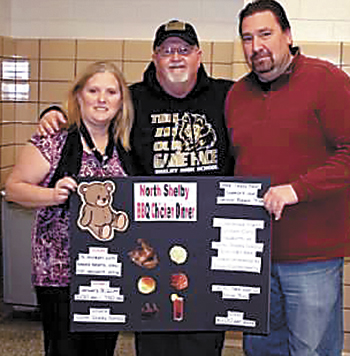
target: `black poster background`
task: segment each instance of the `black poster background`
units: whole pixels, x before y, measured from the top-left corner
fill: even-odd
[[[123,330],[146,331],[197,330],[241,330],[267,334],[269,327],[268,314],[269,310],[270,242],[270,217],[262,206],[234,205],[216,205],[216,198],[223,195],[223,191],[219,188],[219,182],[229,182],[262,183],[260,198],[269,186],[268,181],[233,177],[128,177],[108,179],[115,182],[116,188],[114,194],[113,209],[126,211],[130,218],[130,226],[125,233],[115,233],[112,241],[100,242],[89,233],[78,228],[77,223],[81,201],[77,194],[72,195],[70,203],[71,219],[71,252],[72,270],[71,293],[71,331],[112,331]],[[140,182],[197,182],[197,222],[142,222],[134,221],[133,192],[134,184]],[[214,217],[259,220],[265,220],[265,228],[257,231],[256,241],[264,244],[263,252],[256,255],[262,258],[261,273],[254,273],[210,270],[211,256],[217,255],[217,250],[211,249],[211,241],[220,241],[220,229],[212,226]],[[122,277],[75,275],[76,268],[75,263],[79,253],[88,253],[88,247],[107,247],[109,254],[118,254],[118,259],[122,264]],[[75,301],[74,297],[80,285],[89,286],[92,280],[110,280],[110,287],[120,287],[125,299],[122,303]],[[156,250],[159,257],[159,264],[155,269],[147,270],[136,265],[129,259],[128,252],[135,248],[138,238],[145,238]],[[172,320],[172,303],[169,296],[176,292],[170,285],[170,274],[180,272],[188,275],[189,287],[180,293],[184,298],[184,318],[181,322]],[[73,322],[74,313],[87,314],[90,308],[109,308],[111,314],[126,314],[126,324],[113,323]],[[249,300],[223,300],[220,292],[211,292],[212,283],[218,284],[261,287],[261,294],[251,294]],[[219,326],[214,323],[215,316],[227,316],[227,310],[244,312],[244,318],[256,321],[256,327],[232,326]],[[175,244],[186,246],[188,253],[188,263],[176,266],[169,258],[169,248]],[[148,295],[140,294],[137,289],[137,282],[140,276],[154,276],[157,283],[156,291]],[[153,319],[143,320],[141,313],[142,306],[147,302],[156,304],[159,311]]]

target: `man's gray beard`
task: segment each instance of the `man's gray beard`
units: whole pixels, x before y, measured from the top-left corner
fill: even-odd
[[[173,83],[183,83],[188,81],[189,76],[188,72],[174,73],[172,73],[168,72],[167,75],[168,80]]]

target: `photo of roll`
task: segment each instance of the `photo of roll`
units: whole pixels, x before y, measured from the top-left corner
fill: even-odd
[[[138,280],[137,285],[138,291],[143,294],[149,294],[155,291],[156,287],[156,283],[155,279],[149,276],[143,276]]]

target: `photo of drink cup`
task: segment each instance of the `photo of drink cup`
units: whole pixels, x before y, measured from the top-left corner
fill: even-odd
[[[182,321],[184,317],[184,298],[176,294],[172,294],[171,296],[172,306],[172,319],[175,321]]]

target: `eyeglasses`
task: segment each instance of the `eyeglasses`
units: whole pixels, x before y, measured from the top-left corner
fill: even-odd
[[[160,47],[157,51],[156,53],[160,55],[162,57],[169,57],[178,53],[178,55],[184,56],[188,56],[194,52],[194,47],[188,46],[182,46],[178,47]]]

